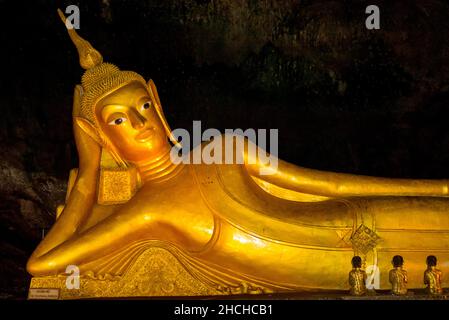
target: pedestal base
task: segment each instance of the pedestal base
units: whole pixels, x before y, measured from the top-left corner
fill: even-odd
[[[80,275],[79,289],[68,289],[66,285],[67,276],[39,277],[35,277],[31,279],[29,299],[37,299],[41,296],[46,299],[52,298],[61,299],[100,298],[125,297],[176,296],[205,296],[224,295],[225,293],[210,285],[198,279],[187,271],[177,258],[168,251],[161,248],[149,248],[137,258],[130,268],[123,276],[117,277],[106,277],[103,279],[97,279],[87,276]],[[35,289],[58,289],[52,291]]]

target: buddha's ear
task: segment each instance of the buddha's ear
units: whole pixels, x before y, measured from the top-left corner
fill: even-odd
[[[81,100],[83,92],[81,85],[76,85],[74,90],[73,109],[73,117],[75,129],[79,128],[96,142],[101,145],[101,141],[98,135],[97,131],[92,124],[83,118],[79,117],[80,113]]]
[[[151,96],[154,100],[156,104],[155,109],[163,125],[167,135],[171,142],[179,148],[181,148],[181,144],[177,141],[172,132],[163,112],[159,96],[155,85],[152,79],[150,79],[147,83]]]
[[[100,145],[102,145],[101,140],[96,129],[95,128],[90,122],[83,118],[79,117],[74,117],[74,125],[81,129],[81,130],[96,142]]]
[[[157,89],[152,79],[150,79],[147,83],[148,87],[150,91],[150,92],[156,101],[159,106],[161,106],[161,104],[160,99],[158,94]]]
[[[81,107],[81,99],[83,94],[83,90],[81,85],[76,85],[74,91],[73,106],[72,113],[73,117],[75,117],[79,116]]]

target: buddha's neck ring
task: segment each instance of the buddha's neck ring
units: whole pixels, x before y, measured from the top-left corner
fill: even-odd
[[[178,174],[184,166],[182,163],[178,164],[173,163],[170,156],[171,149],[168,148],[158,156],[152,159],[133,163],[136,167],[140,175],[141,181],[143,184],[148,183],[160,183],[169,180],[178,175]]]

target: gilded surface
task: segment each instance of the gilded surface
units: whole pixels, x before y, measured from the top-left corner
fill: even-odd
[[[150,248],[145,251],[135,262],[128,272],[121,276],[114,279],[97,279],[87,276],[80,276],[80,289],[67,289],[66,284],[66,276],[40,277],[33,278],[31,282],[30,288],[56,288],[60,289],[60,299],[94,298],[97,297],[127,297],[150,296],[183,296],[206,295],[223,295],[225,293],[200,281],[190,274],[172,254],[166,250],[161,248]]]
[[[79,85],[75,86],[73,106],[73,129],[79,157],[79,168],[70,180],[66,203],[61,207],[55,224],[33,253],[27,264],[27,271],[34,276],[31,287],[54,287],[62,289],[62,298],[88,297],[237,294],[309,290],[349,290],[347,264],[355,254],[363,258],[363,268],[374,267],[380,270],[380,289],[390,288],[390,280],[402,292],[402,274],[397,270],[389,274],[391,256],[400,254],[407,262],[408,288],[423,288],[423,264],[429,254],[437,255],[443,272],[449,272],[449,215],[448,180],[421,180],[393,179],[328,172],[304,168],[280,160],[269,176],[260,174],[266,167],[264,161],[233,145],[234,154],[239,152],[245,161],[241,164],[175,164],[170,157],[173,144],[179,146],[165,118],[155,84],[152,80],[145,82],[141,76],[104,62],[99,52],[71,28],[69,35],[79,51],[81,66],[86,70]],[[82,288],[78,293],[64,289],[65,270],[69,264],[80,268]],[[219,138],[192,149],[193,155],[202,149],[223,148]],[[252,145],[247,139],[232,137],[247,147]],[[442,278],[442,286],[449,286],[448,280]]]
[[[80,284],[79,289],[68,289],[66,285],[67,275],[62,275],[46,277],[33,277],[29,288],[55,288],[60,290],[60,299],[107,297],[167,296],[189,296],[270,293],[276,290],[280,292],[287,292],[291,290],[273,285],[269,288],[270,284],[263,284],[257,281],[242,277],[237,274],[230,273],[226,274],[221,272],[216,268],[212,269],[206,265],[187,256],[177,249],[170,245],[155,242],[151,244],[157,246],[142,250],[137,259],[131,261],[129,267],[121,275],[99,274],[89,270],[80,276]]]

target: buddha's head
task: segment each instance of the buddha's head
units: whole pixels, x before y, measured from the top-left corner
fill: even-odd
[[[100,98],[95,104],[95,116],[101,131],[112,143],[122,157],[126,160],[132,162],[137,162],[156,157],[168,146],[167,139],[167,134],[155,107],[156,102],[152,99],[147,88],[138,81],[131,81]]]
[[[166,137],[176,143],[164,116],[155,85],[151,80],[147,82],[137,73],[129,71],[122,71],[114,65],[109,63],[104,63],[101,54],[90,45],[90,43],[80,37],[73,28],[68,28],[69,35],[78,50],[81,66],[86,69],[81,82],[82,89],[80,100],[79,110],[74,110],[74,116],[85,132],[110,152],[120,165],[124,165],[128,162],[139,162],[149,160],[160,155],[162,151],[170,147]],[[65,16],[59,11],[61,17],[65,23]]]

